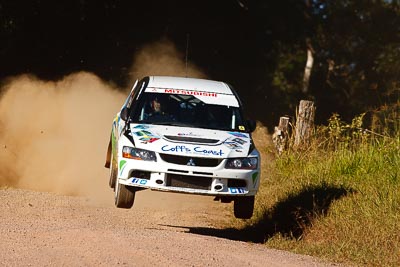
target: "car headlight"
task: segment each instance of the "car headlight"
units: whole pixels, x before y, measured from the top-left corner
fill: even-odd
[[[122,150],[122,156],[125,158],[133,159],[138,160],[153,161],[157,161],[155,153],[151,151],[140,149],[132,147],[124,146]]]
[[[238,158],[228,159],[227,164],[226,162],[225,168],[234,169],[256,169],[258,164],[258,158],[254,157],[249,157],[251,158]]]

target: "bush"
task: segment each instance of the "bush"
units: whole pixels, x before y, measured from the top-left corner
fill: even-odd
[[[362,128],[366,113],[354,118],[350,124],[343,122],[337,114],[332,115],[327,126],[318,127],[310,146],[306,151],[297,151],[290,149],[275,158],[272,164],[263,169],[261,189],[256,199],[256,214],[250,222],[239,223],[238,227],[249,236],[251,241],[264,242],[271,247],[290,250],[299,253],[309,254],[335,261],[376,266],[394,266],[400,262],[400,136],[398,126],[394,123],[386,125],[382,124],[372,130]],[[390,113],[385,116],[393,122],[400,121],[399,114]]]

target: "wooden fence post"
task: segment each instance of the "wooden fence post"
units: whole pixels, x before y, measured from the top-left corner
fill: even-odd
[[[314,128],[315,108],[313,101],[301,100],[300,103],[298,112],[297,117],[295,129],[295,134],[294,147],[297,148],[301,147],[305,145],[308,145]]]
[[[274,133],[272,137],[274,145],[278,152],[278,154],[280,154],[285,150],[287,149],[289,136],[289,117],[283,116],[285,117],[280,117],[279,124],[279,125],[274,127]]]

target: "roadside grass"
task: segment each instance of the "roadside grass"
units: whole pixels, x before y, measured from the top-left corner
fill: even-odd
[[[362,128],[364,114],[354,118],[351,124],[344,123],[337,114],[331,117],[328,126],[318,127],[314,138],[309,146],[300,150],[289,149],[281,155],[272,159],[273,147],[270,143],[263,149],[263,165],[262,182],[259,193],[256,198],[255,214],[251,220],[246,221],[234,220],[235,228],[240,229],[243,240],[267,244],[271,247],[320,257],[331,261],[349,264],[373,266],[400,266],[400,133],[398,125],[400,121],[398,114],[394,118],[395,125],[390,125],[391,136],[383,137],[389,130],[383,131],[379,134]]]

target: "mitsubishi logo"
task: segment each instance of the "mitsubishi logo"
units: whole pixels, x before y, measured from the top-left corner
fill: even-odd
[[[193,159],[192,158],[188,161],[187,166],[196,166],[196,165]]]

